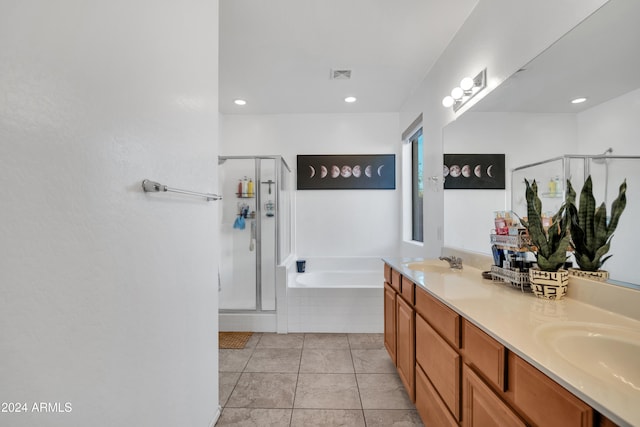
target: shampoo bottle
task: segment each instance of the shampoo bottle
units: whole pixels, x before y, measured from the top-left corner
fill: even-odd
[[[247,196],[250,197],[254,197],[254,184],[252,180],[253,179],[249,179],[247,187]]]

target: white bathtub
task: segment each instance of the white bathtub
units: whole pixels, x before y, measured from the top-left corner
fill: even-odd
[[[335,332],[358,333],[382,333],[384,325],[383,291],[383,261],[378,257],[347,258],[306,258],[306,273],[297,273],[293,264],[287,280],[287,315],[289,332]]]
[[[383,288],[383,282],[381,279],[380,271],[317,271],[315,272],[295,273],[295,280],[289,287],[316,288]]]

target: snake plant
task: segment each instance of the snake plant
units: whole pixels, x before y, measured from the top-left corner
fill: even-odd
[[[566,204],[562,205],[559,210],[551,219],[551,223],[546,231],[542,221],[542,204],[538,194],[538,187],[535,179],[531,184],[525,178],[526,188],[527,214],[527,220],[522,220],[522,224],[527,230],[536,256],[538,267],[544,271],[556,271],[562,268],[567,258],[566,252],[569,247],[569,219],[566,214]]]
[[[581,270],[590,271],[598,271],[604,262],[613,255],[605,256],[609,251],[611,239],[619,221],[621,215],[626,206],[626,191],[627,187],[626,180],[620,185],[618,196],[611,204],[611,218],[607,220],[607,209],[604,202],[596,209],[596,202],[593,193],[593,183],[590,175],[585,182],[580,194],[579,207],[575,205],[576,192],[571,185],[570,181],[567,181],[567,209],[571,223],[571,245],[574,251],[575,259]]]

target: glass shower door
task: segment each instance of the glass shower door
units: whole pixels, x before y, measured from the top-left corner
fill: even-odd
[[[221,187],[224,202],[220,204],[222,211],[221,215],[219,277],[219,287],[220,291],[219,306],[220,310],[254,310],[258,309],[257,300],[257,231],[258,225],[256,221],[257,212],[256,173],[257,169],[255,159],[230,159],[222,163],[219,168]],[[249,192],[247,187],[243,192],[242,186],[248,187],[250,179],[253,185],[253,192]]]

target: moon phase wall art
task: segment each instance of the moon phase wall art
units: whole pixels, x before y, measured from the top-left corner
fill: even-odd
[[[444,164],[443,168],[444,184],[444,189],[505,189],[505,154],[444,154]]]
[[[297,155],[297,190],[326,189],[395,189],[395,154],[387,155]]]

